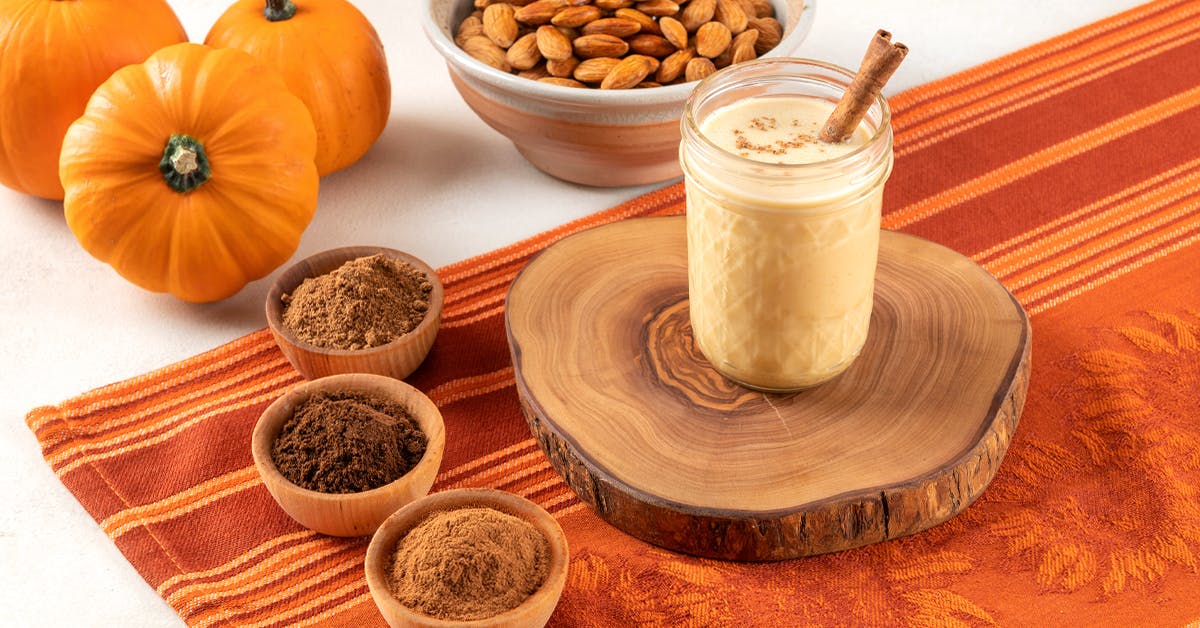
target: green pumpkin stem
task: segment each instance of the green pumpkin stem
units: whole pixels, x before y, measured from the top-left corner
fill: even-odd
[[[266,5],[264,9],[264,16],[271,22],[281,21],[289,19],[295,14],[296,7],[291,0],[266,0]]]
[[[183,134],[171,135],[167,141],[159,167],[167,185],[177,192],[185,194],[200,186],[211,177],[211,168],[203,144],[194,138]]]

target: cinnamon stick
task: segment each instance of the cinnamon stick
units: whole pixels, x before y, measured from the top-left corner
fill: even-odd
[[[891,33],[884,30],[878,30],[869,46],[856,75],[822,129],[819,139],[828,143],[839,143],[851,136],[887,82],[908,53],[908,48],[904,44],[891,42]]]

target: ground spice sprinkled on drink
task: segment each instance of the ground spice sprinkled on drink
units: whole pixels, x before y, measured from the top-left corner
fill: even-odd
[[[427,615],[451,621],[469,621],[493,616],[515,608],[541,587],[549,573],[550,543],[533,525],[523,519],[489,508],[471,507],[434,513],[410,530],[398,543],[388,571],[388,585],[393,595],[404,605]]]
[[[316,393],[298,405],[273,442],[271,454],[276,467],[285,478],[302,488],[327,493],[352,493],[374,489],[394,481],[412,469],[424,455],[428,438],[404,406],[391,400],[360,392],[334,391]]]
[[[412,331],[426,316],[433,287],[425,273],[404,261],[377,254],[347,262],[328,274],[305,279],[292,293],[283,295],[283,324],[306,343],[328,349],[361,350],[386,344]]]

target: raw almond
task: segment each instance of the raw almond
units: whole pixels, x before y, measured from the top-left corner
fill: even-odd
[[[656,77],[657,81],[661,83],[668,83],[674,80],[683,74],[688,62],[692,60],[695,56],[695,49],[689,47],[675,52],[663,59],[657,72]]]
[[[557,26],[572,27],[579,27],[590,22],[601,18],[602,12],[597,6],[589,5],[564,8],[551,18],[551,23]]]
[[[734,48],[730,44],[721,54],[711,58],[716,68],[721,69],[726,67],[732,64]]]
[[[507,62],[504,49],[498,46],[489,38],[485,36],[475,36],[467,39],[462,46],[463,50],[476,59],[495,68],[508,72],[512,70],[511,65]]]
[[[460,24],[455,39],[456,44],[461,47],[466,40],[471,37],[484,35],[481,18],[469,16]]]
[[[688,37],[688,31],[680,21],[672,17],[662,17],[659,21],[659,26],[663,35],[672,45],[681,50],[687,47]]]
[[[748,23],[748,17],[740,5],[734,0],[717,0],[716,9],[714,15],[714,19],[723,24],[730,30],[731,34],[736,35],[746,30]]]
[[[641,32],[655,34],[662,34],[659,23],[652,17],[635,9],[629,8],[624,8],[615,10],[615,17],[632,20],[638,22],[641,27]]]
[[[608,74],[621,60],[611,57],[598,57],[582,60],[575,69],[573,75],[575,79],[584,83],[600,83]]]
[[[631,37],[627,40],[630,50],[635,53],[655,57],[664,57],[678,50],[673,44],[663,37],[657,35],[647,34],[640,34]]]
[[[574,56],[570,56],[562,60],[547,59],[546,68],[549,74],[556,77],[568,78],[572,76],[576,67],[580,64],[580,60]]]
[[[532,68],[518,72],[517,75],[524,78],[536,80],[550,76],[550,74],[547,69],[547,64],[543,63],[539,63]]]
[[[528,70],[536,65],[541,61],[543,56],[539,50],[538,37],[535,33],[529,33],[516,40],[506,53],[506,59],[511,66],[519,70]]]
[[[537,45],[541,55],[550,60],[561,60],[572,56],[573,48],[571,40],[552,25],[544,25],[539,27],[535,34]]]
[[[601,9],[610,11],[614,11],[618,9],[630,7],[634,4],[633,0],[595,0],[595,5]]]
[[[756,58],[755,45],[760,32],[753,29],[747,29],[732,40],[730,47],[732,51],[732,56],[731,63],[736,64]]]
[[[628,89],[634,87],[650,74],[652,66],[648,57],[634,54],[622,59],[605,77],[600,85],[600,89]]]
[[[573,42],[574,53],[578,56],[584,58],[609,57],[620,57],[630,50],[630,45],[621,39],[610,35],[596,34],[594,35],[583,35],[577,38]]]
[[[662,83],[657,82],[653,81],[644,81],[634,86],[634,88],[643,88],[662,87]]]
[[[679,4],[671,0],[646,0],[637,4],[636,8],[645,14],[657,17],[678,15],[680,8]]]
[[[516,10],[509,4],[491,4],[485,8],[482,21],[484,33],[493,43],[503,48],[511,46],[518,37],[519,26],[514,16]]]
[[[587,86],[579,81],[567,78],[551,76],[538,79],[540,82],[574,88],[586,88]]]
[[[732,38],[730,30],[723,24],[719,22],[708,22],[699,28],[696,32],[695,42],[697,53],[704,57],[712,58],[718,56],[728,48]]]
[[[604,18],[592,21],[583,26],[581,32],[586,35],[593,34],[605,34],[614,36],[620,38],[625,38],[637,34],[641,29],[641,23],[629,19],[613,17],[614,18]]]
[[[755,45],[755,51],[760,56],[776,47],[782,39],[783,32],[782,25],[774,18],[768,17],[749,19],[749,28],[759,31],[759,35]]]
[[[685,27],[688,32],[696,32],[702,25],[711,21],[715,13],[716,5],[716,0],[691,0],[679,15],[679,20]]]
[[[702,57],[698,57],[689,61],[685,70],[685,79],[687,82],[698,81],[712,74],[716,71],[716,67],[710,59]]]
[[[755,10],[754,17],[775,17],[775,11],[769,0],[752,0]],[[811,10],[811,8],[807,8],[807,10]]]
[[[515,10],[514,17],[518,22],[534,26],[545,24],[549,23],[563,5],[560,0],[538,0]]]

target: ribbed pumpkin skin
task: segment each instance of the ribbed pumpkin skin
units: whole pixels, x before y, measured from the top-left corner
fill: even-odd
[[[236,48],[246,51],[281,71],[290,89],[309,107],[318,135],[317,167],[323,176],[355,163],[373,144],[385,127],[390,113],[391,87],[384,50],[375,29],[357,8],[344,0],[295,0],[296,12],[290,19],[273,22],[264,17],[264,0],[239,0],[216,21],[205,39],[207,45]]]
[[[158,48],[188,40],[183,27],[167,3],[162,0],[0,0],[0,184],[19,191],[51,199],[63,199],[63,189],[58,176],[58,158],[66,128],[81,115],[91,93],[114,71],[131,63],[141,63]]]
[[[155,53],[143,64],[124,67],[98,88],[82,117],[70,126],[63,144],[60,173],[66,193],[64,204],[67,224],[84,248],[130,281],[151,291],[169,292],[186,301],[205,302],[230,297],[250,281],[265,276],[292,256],[316,207],[319,179],[315,165],[316,135],[306,106],[288,90],[281,75],[238,50],[217,50],[196,44],[177,44]],[[169,187],[158,167],[168,138],[179,133],[203,142],[212,178],[183,194]]]

